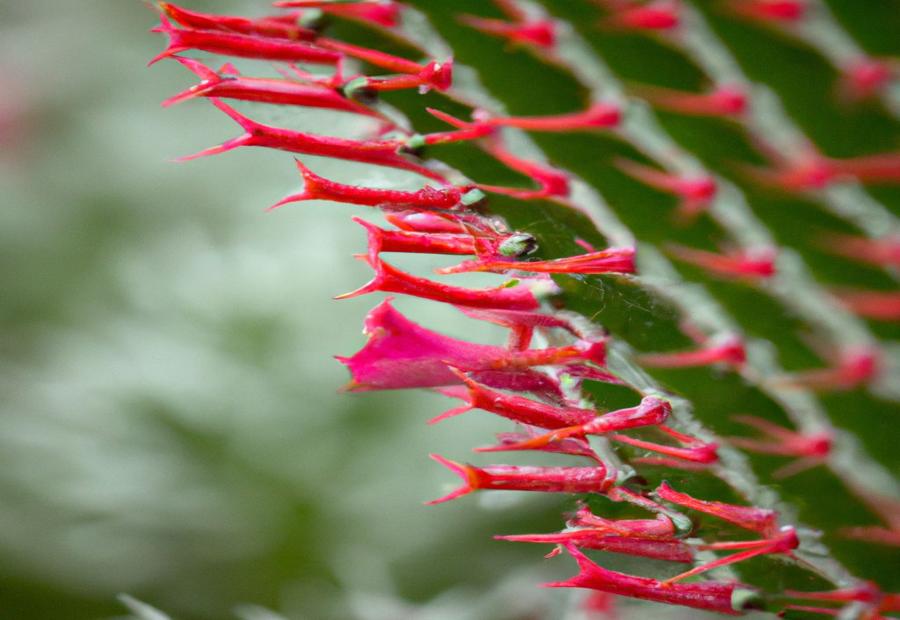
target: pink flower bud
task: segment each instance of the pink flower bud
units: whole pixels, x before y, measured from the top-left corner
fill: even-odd
[[[353,379],[347,389],[356,391],[448,386],[462,384],[461,370],[472,372],[477,381],[502,389],[554,394],[554,384],[547,376],[532,370],[531,366],[562,364],[589,359],[596,361],[602,360],[602,343],[522,351],[511,351],[505,348],[462,341],[426,329],[409,320],[393,308],[389,297],[366,316],[364,333],[370,337],[365,346],[352,357],[337,357],[339,361],[347,366]],[[545,413],[553,409],[551,405],[543,405]],[[519,399],[516,404],[528,399],[509,396]]]
[[[385,219],[398,228],[408,231],[424,233],[465,233],[467,229],[451,215],[416,211],[408,212],[385,212]]]

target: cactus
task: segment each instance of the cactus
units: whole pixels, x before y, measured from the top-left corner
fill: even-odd
[[[198,156],[254,145],[295,153],[304,188],[274,206],[315,199],[375,207],[391,228],[360,219],[369,245],[361,257],[374,271],[373,280],[343,297],[385,292],[452,304],[471,317],[509,330],[507,347],[464,342],[410,321],[384,300],[365,318],[366,345],[353,356],[337,358],[351,373],[350,391],[426,388],[464,402],[433,421],[478,409],[520,424],[480,453],[553,452],[553,466],[470,465],[431,455],[463,481],[437,504],[477,491],[538,491],[579,496],[579,509],[553,533],[503,532],[502,540],[555,545],[578,561],[579,575],[547,586],[594,590],[592,598],[573,594],[573,605],[599,608],[610,594],[734,615],[756,610],[875,618],[897,610],[898,510],[897,456],[890,446],[891,415],[900,396],[894,330],[900,226],[888,206],[900,177],[900,153],[894,153],[900,93],[891,59],[871,58],[820,0],[653,1],[612,0],[408,2],[277,1],[281,13],[256,19],[208,15],[160,1],[161,27],[170,44],[153,62],[172,55],[202,81],[167,103],[205,96],[245,133]],[[240,112],[227,99],[326,109],[363,120],[353,138],[307,133],[268,125]],[[440,273],[487,272],[509,277],[495,287],[472,289],[404,271],[391,253],[434,253],[468,257]],[[339,183],[314,173],[310,154],[403,171],[412,190]],[[187,55],[193,50],[281,63],[282,78],[260,78],[228,67],[216,71]]]

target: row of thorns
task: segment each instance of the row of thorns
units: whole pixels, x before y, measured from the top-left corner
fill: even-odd
[[[692,471],[713,467],[718,461],[717,447],[666,425],[672,405],[658,395],[644,395],[637,406],[604,413],[582,406],[574,396],[581,381],[622,382],[606,368],[607,335],[583,328],[565,315],[541,313],[541,300],[557,291],[552,274],[634,274],[634,247],[597,249],[578,239],[584,254],[548,260],[531,260],[538,240],[479,212],[488,192],[525,200],[546,199],[569,205],[569,176],[544,164],[519,158],[504,145],[502,128],[549,132],[592,131],[618,125],[622,112],[613,104],[598,102],[581,112],[545,117],[492,116],[479,110],[466,122],[436,110],[427,110],[453,129],[424,135],[404,129],[374,105],[377,93],[402,89],[450,91],[453,77],[453,59],[421,63],[326,37],[321,32],[322,14],[355,20],[398,37],[403,8],[391,0],[344,2],[301,0],[275,3],[287,12],[257,19],[200,13],[160,1],[161,25],[154,30],[169,35],[169,47],[151,62],[171,56],[198,76],[200,83],[166,101],[166,105],[203,96],[243,127],[243,135],[183,160],[250,145],[406,170],[437,184],[410,191],[355,186],[324,179],[297,159],[305,187],[273,206],[308,200],[324,200],[376,207],[394,228],[387,229],[354,217],[367,230],[368,250],[362,257],[376,273],[370,282],[340,299],[380,291],[449,303],[473,319],[492,322],[510,330],[506,347],[469,343],[423,328],[398,312],[387,297],[365,319],[366,346],[350,358],[337,358],[351,370],[350,390],[431,388],[464,404],[433,419],[432,423],[477,408],[519,423],[521,432],[499,434],[499,444],[477,450],[491,452],[536,450],[586,458],[592,465],[579,467],[474,466],[431,455],[463,480],[462,487],[429,504],[442,503],[480,489],[595,494],[651,512],[653,519],[610,519],[597,515],[584,503],[560,533],[497,537],[504,540],[552,544],[574,556],[581,574],[552,587],[573,587],[732,614],[754,607],[763,599],[757,588],[731,580],[685,581],[701,573],[763,555],[791,556],[800,544],[794,526],[779,526],[775,510],[696,499],[663,483],[651,493],[628,489],[627,476],[597,454],[587,437],[598,436],[654,454],[631,460]],[[378,125],[376,137],[362,140],[325,136],[270,126],[249,119],[221,99],[321,108],[369,117]],[[418,157],[423,147],[470,140],[509,168],[532,179],[534,189],[472,183],[453,170]],[[745,416],[740,420],[761,432],[762,439],[733,438],[732,444],[760,452],[799,457],[782,472],[788,474],[823,462],[832,446],[829,435],[805,436],[757,418]],[[382,260],[382,253],[426,253],[475,257],[438,271],[443,274],[481,271],[516,276],[498,287],[479,289],[456,287],[405,272]],[[692,564],[698,551],[736,551],[661,581],[607,570],[585,557],[582,548]],[[740,368],[746,360],[742,339],[730,336],[702,342],[697,350],[643,355],[638,361],[647,366],[680,367],[716,364]],[[716,194],[713,180],[676,178],[633,162],[622,162],[622,169],[656,187],[682,196],[686,213],[694,213]],[[774,273],[774,256],[727,256],[681,248],[680,257],[724,276],[765,279]],[[866,605],[872,616],[900,609],[900,600],[867,582],[828,592],[786,592],[788,597],[837,603],[857,602]],[[190,50],[279,63],[282,79],[244,77],[229,63],[217,72],[195,59],[176,55]],[[841,361],[839,366],[793,378],[809,387],[842,381],[853,386],[872,377],[874,361],[865,355]],[[697,532],[691,521],[671,505],[715,517],[757,535],[753,540],[707,542],[688,537]],[[567,332],[571,344],[531,348],[535,330]],[[387,76],[346,75],[352,58],[391,72]],[[635,438],[622,432],[641,428],[658,433],[667,443]],[[510,1],[501,2],[514,17],[507,32],[528,31]],[[333,73],[323,76],[304,70],[298,63],[335,67]],[[838,608],[791,604],[786,607],[836,614]],[[496,31],[499,24],[473,21],[473,26]]]

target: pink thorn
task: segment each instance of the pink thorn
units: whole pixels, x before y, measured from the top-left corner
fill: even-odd
[[[401,5],[393,0],[359,0],[355,2],[343,2],[331,0],[278,0],[273,5],[280,8],[317,8],[326,13],[361,22],[367,25],[374,25],[386,28],[393,28],[399,25],[402,9]]]
[[[317,155],[402,169],[415,172],[425,177],[443,182],[443,175],[404,158],[396,152],[404,143],[395,141],[355,140],[312,134],[273,127],[253,121],[218,99],[210,98],[213,105],[225,113],[245,130],[244,134],[221,145],[178,160],[183,161],[211,154],[219,153],[242,146],[256,146],[303,154]]]
[[[749,586],[736,582],[725,582],[709,581],[685,584],[677,583],[666,585],[657,580],[629,575],[608,570],[592,562],[573,545],[567,544],[565,548],[578,564],[580,573],[569,580],[544,584],[545,587],[570,587],[587,588],[618,595],[676,605],[680,605],[730,615],[742,615],[745,603],[749,603],[756,595],[757,591]],[[736,602],[741,604],[735,607]]]
[[[546,434],[534,436],[516,445],[515,448],[521,450],[540,449],[546,445],[573,437],[580,438],[589,435],[601,435],[617,431],[643,427],[661,425],[668,417],[671,411],[671,406],[667,401],[651,396],[645,396],[638,406],[614,411],[601,415],[583,423],[561,428],[557,428]],[[710,456],[705,453],[701,456],[697,457],[708,463]],[[694,457],[697,447],[691,449],[690,455]],[[635,441],[630,438],[624,438],[626,442]],[[713,446],[712,460],[716,459]],[[619,439],[621,435],[613,435],[612,438]]]
[[[778,381],[789,386],[824,391],[835,391],[850,390],[863,386],[877,377],[882,370],[880,353],[875,349],[863,346],[849,349],[839,354],[834,366],[828,368],[811,370],[787,375]]]
[[[791,24],[798,22],[805,17],[808,6],[804,0],[731,0],[729,7],[732,12],[745,18],[761,22]]]
[[[720,254],[689,248],[675,244],[668,244],[666,249],[670,254],[682,261],[696,266],[720,277],[746,279],[750,280],[771,278],[776,274],[776,266],[777,252],[772,248],[757,248]]]
[[[668,585],[713,569],[741,562],[761,555],[780,554],[792,555],[792,551],[800,545],[795,530],[792,526],[785,526],[770,538],[765,540],[756,541],[716,543],[699,545],[698,549],[721,550],[728,550],[747,549],[736,554],[711,561],[663,581],[663,585]]]
[[[839,532],[842,537],[865,542],[873,544],[900,548],[900,530],[879,526],[860,526],[844,528]]]
[[[579,238],[575,238],[574,241],[578,246],[585,250],[586,253],[592,253],[597,251],[596,247],[590,243],[583,239]]]
[[[374,278],[368,283],[354,291],[335,297],[335,299],[346,299],[377,291],[399,293],[451,304],[483,308],[523,310],[534,310],[540,305],[528,286],[521,284],[511,287],[502,285],[494,288],[474,289],[461,288],[417,277],[402,271],[385,262],[379,257],[370,255],[362,259],[367,261],[375,272]]]
[[[878,608],[886,597],[875,582],[865,581],[854,587],[838,589],[829,591],[807,592],[792,590],[786,590],[784,594],[790,597],[804,600],[819,601],[842,603],[859,602]],[[878,611],[889,611],[883,608]]]
[[[222,66],[219,73],[212,70],[199,61],[184,57],[176,56],[173,58],[201,78],[201,82],[174,96],[162,103],[166,107],[194,97],[222,98],[282,105],[292,105],[330,109],[380,118],[379,113],[345,97],[329,85],[304,78],[300,81],[291,76],[283,80],[268,78],[243,77],[229,62]]]
[[[835,175],[852,177],[862,183],[877,184],[895,184],[900,183],[900,153],[884,153],[873,155],[842,159],[833,159],[829,160],[834,171]]]
[[[586,504],[581,504],[574,517],[570,522],[570,526],[589,528],[623,536],[668,540],[676,537],[676,531],[672,520],[663,513],[658,513],[656,519],[643,519],[637,520],[621,519],[617,520],[605,518],[594,514]]]
[[[732,417],[737,421],[755,428],[764,435],[764,439],[751,439],[740,437],[728,437],[731,444],[739,448],[754,452],[773,455],[798,457],[796,461],[779,469],[775,476],[780,479],[795,474],[806,469],[823,463],[830,454],[834,438],[829,431],[806,435],[784,428],[764,419],[753,416],[741,415]]]
[[[889,61],[864,57],[856,60],[844,68],[842,80],[840,86],[840,90],[849,101],[856,102],[870,98],[884,89],[894,77],[897,68]]]
[[[715,180],[710,175],[683,176],[657,170],[639,163],[621,158],[617,158],[613,163],[623,172],[653,188],[681,197],[684,201],[681,209],[684,214],[691,216],[706,208],[716,195],[717,187]]]
[[[456,128],[454,131],[436,132],[415,137],[425,145],[450,143],[474,140],[492,135],[495,131],[494,127],[482,121],[468,122],[460,120],[447,113],[431,108],[425,108],[431,115]]]
[[[540,189],[534,190],[479,184],[479,188],[489,192],[505,194],[521,199],[537,199],[551,197],[565,198],[570,194],[569,175],[562,171],[537,162],[519,158],[509,151],[499,139],[491,142],[486,150],[499,161],[511,169],[530,178]]]
[[[842,256],[849,259],[878,266],[900,267],[900,235],[892,235],[879,238],[872,238],[848,235],[831,234],[822,237],[818,245],[824,250],[832,254]]]
[[[287,196],[268,209],[272,210],[287,203],[311,200],[322,200],[377,207],[386,204],[403,208],[412,207],[417,208],[448,209],[457,205],[462,195],[461,191],[454,187],[435,188],[428,186],[415,192],[374,188],[341,184],[324,178],[314,173],[298,159],[294,160],[304,182],[303,192]]]
[[[431,455],[432,458],[445,466],[458,475],[465,482],[462,487],[441,498],[426,503],[430,505],[445,502],[479,489],[561,493],[603,493],[610,487],[613,481],[607,475],[607,468],[601,464],[591,467],[544,467],[497,465],[478,467],[456,463],[437,455]]]
[[[461,478],[463,482],[463,486],[440,498],[426,502],[425,505],[434,505],[452,500],[470,493],[480,488],[480,478],[478,469],[470,465],[464,465],[450,460],[436,454],[429,454],[430,458],[443,465]]]
[[[425,92],[433,88],[439,91],[446,91],[452,85],[453,59],[443,62],[431,61],[424,66],[416,62],[378,50],[350,44],[342,41],[320,37],[316,42],[321,46],[364,61],[375,66],[404,75],[379,78],[364,78],[367,87],[374,90],[395,90],[419,87]]]
[[[779,188],[788,192],[804,192],[824,189],[833,182],[838,174],[834,161],[815,153],[809,153],[801,158],[794,161],[782,161],[774,168],[761,168],[745,167],[746,173],[761,184]]]
[[[463,15],[458,18],[460,22],[481,32],[493,36],[503,38],[515,44],[533,45],[543,49],[554,49],[556,42],[556,31],[555,24],[549,20],[525,21],[509,22],[497,19],[479,17],[471,15]]]
[[[602,529],[585,528],[569,530],[558,533],[498,536],[494,536],[495,540],[563,545],[567,544],[584,549],[593,549],[639,557],[644,557],[682,563],[690,563],[695,558],[692,549],[684,542],[677,540],[668,540],[645,537],[630,534],[616,535]]]
[[[353,217],[352,220],[365,228],[368,236],[370,252],[374,249],[375,253],[388,252],[439,254],[449,254],[454,255],[475,253],[475,245],[471,236],[462,234],[442,233],[423,233],[400,230],[386,230],[358,217]]]
[[[472,406],[464,405],[450,409],[439,415],[432,418],[427,421],[427,424],[432,425],[436,424],[445,420],[462,414],[472,410]]]
[[[620,247],[607,249],[592,253],[542,261],[525,261],[511,260],[500,257],[485,257],[465,262],[449,267],[438,269],[437,273],[446,274],[487,271],[503,273],[512,270],[535,273],[558,274],[583,274],[587,275],[610,274],[630,274],[635,273],[634,248]]]
[[[833,292],[843,306],[858,316],[865,318],[884,321],[900,321],[900,292],[894,291],[872,291],[850,290],[842,290]]]
[[[572,407],[558,407],[519,396],[493,390],[469,377],[458,369],[452,367],[451,370],[466,387],[466,393],[446,394],[465,401],[467,410],[477,408],[528,426],[535,426],[546,429],[558,429],[583,424],[596,418],[595,410]],[[460,407],[458,413],[463,413]]]
[[[316,46],[306,42],[263,36],[211,30],[200,30],[188,28],[180,29],[175,28],[164,14],[160,15],[161,24],[158,31],[169,36],[169,47],[148,63],[151,65],[162,59],[188,49],[195,49],[207,52],[239,57],[274,61],[299,62],[336,65],[342,57],[339,53]]]
[[[635,5],[617,10],[602,22],[602,25],[611,29],[641,31],[667,31],[677,28],[680,23],[680,3],[676,0],[660,0],[644,5]]]
[[[602,464],[602,460],[592,448],[587,440],[574,437],[565,438],[536,447],[532,447],[528,445],[529,440],[537,436],[538,432],[535,428],[526,426],[526,432],[518,433],[497,433],[498,444],[489,446],[475,448],[474,451],[480,453],[531,450],[585,457]]]
[[[746,361],[746,353],[743,341],[740,337],[733,335],[697,350],[671,353],[643,354],[638,357],[640,363],[647,366],[661,368],[680,368],[704,366],[722,363],[740,369]]]
[[[824,432],[807,435],[782,427],[762,418],[748,415],[737,415],[732,418],[739,422],[752,427],[766,436],[771,440],[767,443],[757,441],[755,447],[751,449],[762,453],[789,456],[800,456],[826,458],[829,454],[832,446],[833,438],[831,433]]]
[[[636,94],[650,102],[655,107],[681,114],[695,116],[722,117],[727,118],[741,116],[746,110],[748,106],[748,95],[743,86],[723,84],[706,93],[699,93],[687,92],[652,86],[640,86],[634,88]]]
[[[297,25],[299,14],[295,12],[290,14],[264,17],[260,19],[252,19],[241,17],[202,13],[185,9],[170,2],[159,1],[157,6],[170,17],[186,27],[204,30],[217,30],[227,32],[246,34],[252,34],[296,40],[305,40],[309,41],[317,37],[315,32]]]
[[[423,70],[423,66],[416,62],[378,50],[364,47],[329,38],[319,37],[316,43],[323,47],[358,59],[383,69],[398,73],[417,75]]]
[[[680,459],[686,461],[707,464],[718,462],[717,443],[705,443],[693,438],[682,436],[678,440],[687,447],[675,447],[633,438],[619,434],[609,435],[612,440]],[[659,429],[663,430],[668,428],[660,424]]]
[[[621,119],[621,112],[618,106],[612,103],[596,102],[584,111],[565,114],[546,116],[496,117],[484,119],[484,123],[495,126],[504,126],[520,128],[527,131],[561,133],[598,129],[605,129],[617,126]]]
[[[777,513],[772,510],[761,508],[740,506],[714,501],[700,500],[676,491],[664,481],[654,492],[663,500],[720,518],[748,530],[757,532],[767,537],[774,536],[777,532]]]

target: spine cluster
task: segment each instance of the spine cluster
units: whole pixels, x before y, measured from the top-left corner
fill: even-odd
[[[552,555],[564,550],[578,562],[579,575],[551,587],[571,587],[736,615],[765,603],[765,593],[732,579],[709,579],[708,571],[764,555],[792,558],[801,543],[794,525],[781,523],[772,509],[695,498],[664,483],[651,490],[630,482],[631,465],[646,463],[687,471],[710,471],[719,464],[718,443],[700,439],[669,424],[672,406],[661,393],[636,390],[632,407],[600,412],[581,397],[580,385],[586,381],[626,384],[606,366],[610,336],[564,314],[552,312],[544,302],[558,289],[552,275],[635,274],[634,246],[596,248],[578,239],[583,253],[541,261],[532,256],[540,250],[534,235],[510,229],[484,210],[491,193],[520,201],[549,200],[575,209],[569,173],[518,156],[504,138],[506,129],[556,133],[607,131],[621,126],[623,113],[615,102],[599,101],[582,110],[554,116],[501,116],[480,109],[467,121],[433,108],[427,111],[448,126],[447,131],[419,134],[399,123],[377,106],[377,94],[398,90],[439,91],[454,101],[453,58],[433,58],[420,62],[328,37],[320,29],[322,15],[358,22],[416,46],[396,30],[405,9],[391,0],[330,1],[300,0],[275,3],[284,12],[259,18],[204,14],[166,2],[158,2],[168,47],[152,61],[172,57],[200,78],[197,84],[164,102],[168,105],[204,97],[241,127],[241,135],[186,159],[252,146],[394,168],[418,175],[423,187],[413,191],[347,185],[322,177],[296,159],[304,187],[271,208],[311,199],[373,207],[390,227],[353,217],[364,229],[368,246],[360,256],[373,270],[372,280],[339,299],[383,291],[390,295],[365,317],[366,346],[350,357],[338,357],[351,373],[350,391],[429,388],[461,403],[431,423],[477,409],[515,422],[518,428],[476,452],[541,451],[569,457],[578,465],[545,467],[498,464],[477,466],[430,455],[461,479],[460,487],[429,505],[452,500],[476,491],[504,490],[587,495],[597,498],[570,516],[561,532],[497,536],[502,540],[553,545]],[[324,109],[367,118],[376,129],[359,138],[340,138],[270,126],[247,117],[223,100]],[[393,307],[391,295],[407,295],[452,305],[469,318],[501,326],[509,332],[507,346],[478,344],[453,338],[412,322]],[[779,472],[784,476],[824,462],[832,446],[830,434],[802,434],[747,415],[739,421],[759,431],[758,439],[733,438],[731,446],[795,459]],[[761,179],[792,188],[807,188],[842,175],[893,179],[897,174],[896,155],[853,160],[808,159],[802,168],[792,165],[758,172]],[[623,159],[618,168],[639,181],[680,198],[682,217],[688,220],[707,208],[719,189],[711,175],[666,172]],[[509,187],[477,182],[421,153],[459,142],[472,143],[504,166],[530,179],[529,187]],[[647,368],[717,365],[725,370],[742,370],[747,358],[744,341],[735,334],[701,339],[692,350],[645,354],[637,360]],[[721,277],[756,281],[774,276],[776,256],[772,249],[717,254],[679,246],[670,248],[673,255]],[[508,20],[461,16],[467,26],[551,53],[558,36],[553,21],[533,19],[512,0],[498,1]],[[872,583],[825,592],[779,592],[782,607],[832,614],[844,603],[862,603],[871,617],[900,607]],[[491,272],[509,278],[497,287],[474,289],[447,284],[403,270],[383,256],[413,253],[461,256],[462,261],[438,273]],[[649,89],[643,94],[658,105],[690,114],[740,116],[748,104],[742,88],[723,86],[707,94],[691,94]],[[678,25],[677,2],[612,2],[608,27],[665,31]],[[686,569],[663,580],[615,572],[586,558],[590,549],[667,561]],[[845,354],[838,369],[793,377],[796,384],[858,383],[871,376],[875,362],[866,350]],[[245,76],[229,63],[217,70],[181,53],[196,51],[277,63],[283,78]],[[802,2],[734,2],[749,18],[782,22],[800,19]],[[860,292],[846,292],[842,302],[864,314],[898,314],[894,297],[886,307]],[[605,501],[627,505],[636,518],[610,518],[594,512]],[[640,452],[625,468],[613,446],[627,446]],[[699,529],[688,515],[722,521],[722,527]],[[327,76],[302,69],[308,64],[331,68]],[[352,68],[361,64],[376,69],[380,75],[359,74]],[[536,334],[551,337],[555,346],[535,346]],[[882,263],[878,249],[868,240],[863,249]],[[721,530],[743,533],[735,540]],[[604,450],[591,443],[599,437]]]

